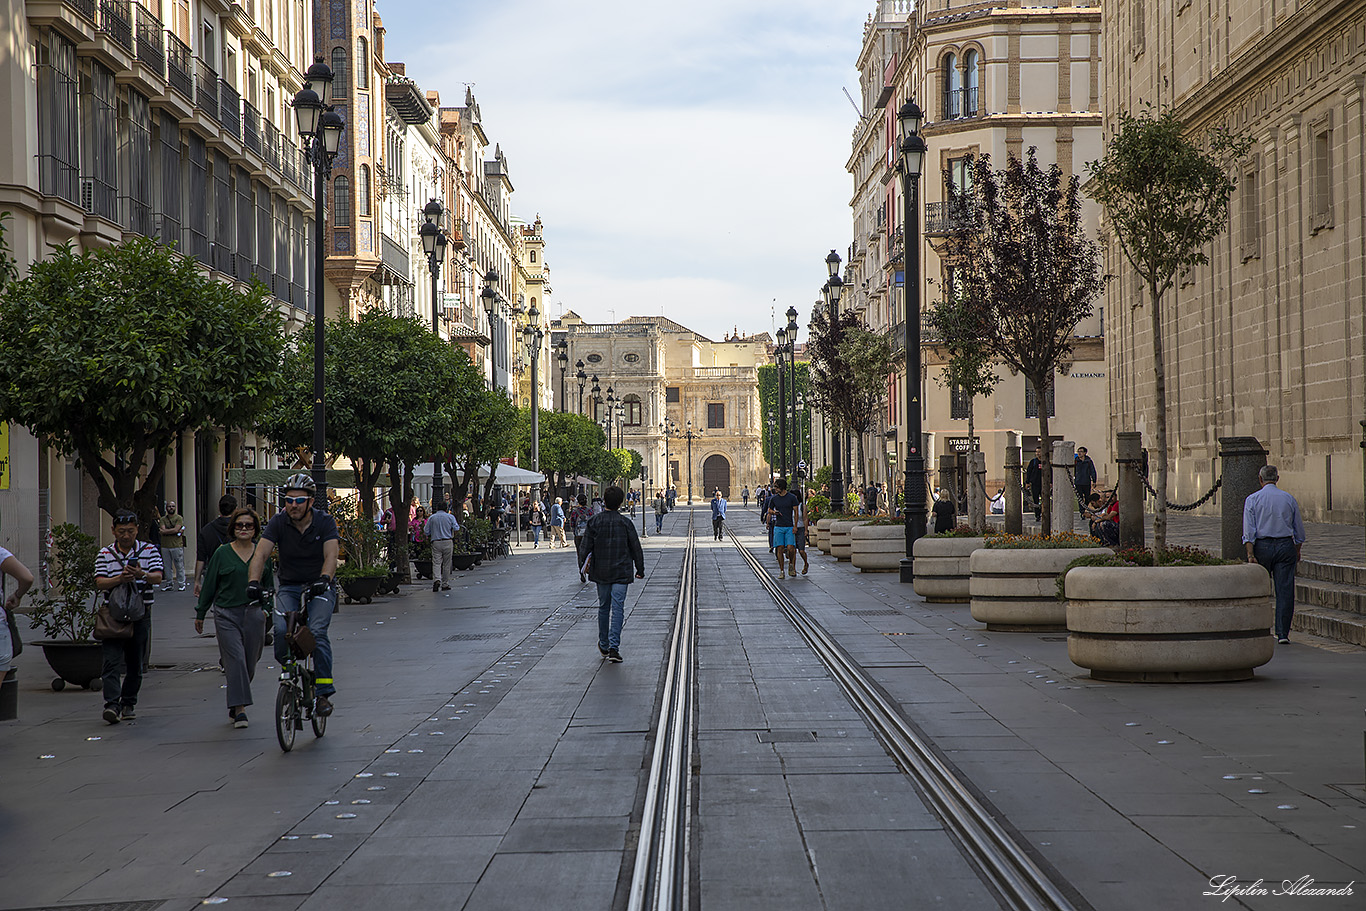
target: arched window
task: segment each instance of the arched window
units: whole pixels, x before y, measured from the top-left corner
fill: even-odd
[[[979,54],[974,48],[964,53],[964,85],[962,111],[964,117],[974,117],[978,114],[979,69]]]
[[[529,253],[529,260],[532,264],[537,262],[537,255],[535,250],[531,250]]]
[[[366,38],[362,36],[357,38],[357,47],[356,54],[357,58],[356,71],[356,89],[368,89],[368,71],[369,65],[368,44]]]
[[[943,119],[949,120],[958,118],[960,114],[959,100],[961,93],[961,75],[958,69],[956,56],[950,52],[943,59],[942,68],[943,90]]]
[[[628,426],[640,426],[642,423],[642,401],[638,395],[632,394],[626,396],[623,401],[625,408],[625,424]]]
[[[335,227],[349,227],[351,223],[351,199],[349,181],[346,177],[342,176],[334,179],[334,206],[333,223]]]
[[[369,217],[371,213],[370,197],[371,189],[370,168],[366,165],[362,164],[359,169],[358,176],[357,201],[357,214],[362,217]]]
[[[331,66],[334,76],[332,86],[333,96],[339,98],[344,97],[347,91],[348,70],[347,49],[341,46],[336,46],[331,53]]]

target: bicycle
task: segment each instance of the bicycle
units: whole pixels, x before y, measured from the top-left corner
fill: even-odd
[[[315,714],[315,674],[313,664],[313,637],[307,626],[306,619],[310,599],[306,589],[301,596],[301,610],[286,612],[285,638],[289,645],[287,657],[282,663],[275,708],[275,729],[279,745],[284,752],[292,751],[297,731],[302,731],[305,718],[310,722],[315,737],[320,738],[325,734],[327,717]],[[273,626],[273,608],[267,621]],[[275,593],[269,592],[265,597],[270,598]]]

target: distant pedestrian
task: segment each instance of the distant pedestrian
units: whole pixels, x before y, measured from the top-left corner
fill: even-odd
[[[662,525],[664,518],[668,511],[668,504],[666,495],[664,491],[659,491],[654,501],[654,509],[657,535],[662,534]]]
[[[604,493],[604,512],[590,519],[584,541],[588,575],[597,585],[599,600],[599,627],[598,648],[603,657],[614,663],[621,662],[620,640],[624,617],[624,604],[634,565],[634,578],[644,579],[643,552],[635,525],[618,511],[624,500],[624,493],[620,487],[610,486]]]
[[[531,507],[528,524],[533,533],[534,547],[539,547],[543,527],[545,524],[545,517],[542,511],[542,506],[539,500],[533,500]]]
[[[956,524],[956,508],[952,498],[947,490],[940,488],[938,497],[933,504],[932,511],[934,519],[934,530],[936,534],[953,530]]]
[[[750,497],[750,491],[746,484],[742,489],[742,496],[743,504],[744,508],[747,508]]]
[[[1043,454],[1043,450],[1040,446],[1036,451],[1035,455],[1028,464],[1025,471],[1025,486],[1031,497],[1035,519],[1039,520],[1041,516]]]
[[[666,492],[668,510],[672,511],[675,506],[677,495],[676,488],[672,485],[670,485]]]
[[[710,503],[713,527],[715,540],[719,541],[723,539],[723,526],[726,516],[727,502],[717,488]]]
[[[797,493],[801,500],[798,509],[794,526],[797,552],[803,560],[802,574],[806,575],[809,570],[809,560],[807,552],[807,543],[810,531],[810,519],[807,507],[811,491],[803,491],[799,484]]]
[[[230,494],[225,494],[220,499],[218,505],[219,515],[201,528],[197,536],[196,557],[193,592],[197,598],[201,591],[202,573],[207,562],[217,548],[231,540],[230,517],[238,507],[236,497]]]
[[[454,549],[454,537],[461,530],[458,522],[448,510],[447,504],[439,499],[434,505],[434,512],[426,520],[423,531],[432,544],[433,591],[450,590],[449,579]]]
[[[96,558],[95,583],[97,591],[104,593],[104,604],[125,613],[132,627],[131,637],[102,640],[103,667],[102,672],[104,704],[103,718],[110,725],[135,718],[135,708],[143,677],[144,659],[151,628],[150,614],[156,586],[163,580],[163,565],[158,549],[138,540],[139,517],[130,511],[120,511],[114,516],[111,528],[115,542],[100,550]]]
[[[1089,456],[1087,448],[1083,446],[1078,448],[1074,457],[1073,476],[1073,481],[1079,501],[1083,505],[1089,503],[1092,489],[1098,478],[1096,466]]]
[[[3,576],[7,575],[15,579],[16,587],[5,598],[0,611],[0,680],[7,673],[12,659],[22,647],[17,624],[13,618],[22,598],[32,586],[34,578],[30,570],[6,548],[0,545],[0,582],[3,582]]]
[[[180,591],[184,591],[187,585],[184,556],[184,549],[186,545],[184,519],[177,511],[175,501],[167,501],[166,512],[160,519],[161,546],[164,566],[166,570],[162,591],[169,591],[174,584]]]
[[[550,526],[552,538],[552,546],[562,547],[567,546],[564,529],[566,517],[563,508],[563,499],[557,496],[550,508]]]
[[[254,510],[242,506],[229,517],[234,540],[214,551],[204,571],[204,581],[197,605],[194,627],[197,634],[203,634],[204,620],[210,607],[214,610],[214,630],[226,683],[226,698],[229,717],[235,728],[249,727],[245,708],[253,703],[250,686],[264,645],[266,615],[260,604],[251,602],[247,593],[248,570],[260,531],[260,521]],[[264,589],[274,589],[273,575],[267,563],[261,582]]]
[[[780,573],[779,578],[785,578],[784,558],[786,558],[792,577],[796,577],[796,543],[795,528],[797,512],[801,504],[800,497],[789,491],[786,478],[779,478],[775,483],[777,494],[767,500],[768,512],[772,522],[772,535],[773,549],[777,556]]]
[[[1260,563],[1271,574],[1275,596],[1275,631],[1279,644],[1288,644],[1294,609],[1294,581],[1296,569],[1306,536],[1298,503],[1293,496],[1278,487],[1279,473],[1275,466],[1265,465],[1259,471],[1260,489],[1246,498],[1243,513],[1243,535],[1248,561]]]
[[[568,522],[573,534],[578,567],[583,565],[584,555],[582,544],[583,537],[586,532],[587,523],[591,515],[586,495],[579,493],[576,503],[570,511],[568,517]],[[580,582],[586,581],[586,575],[580,571]]]

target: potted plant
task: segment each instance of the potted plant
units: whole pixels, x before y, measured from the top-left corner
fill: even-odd
[[[863,572],[887,572],[898,570],[905,553],[906,526],[904,520],[883,516],[854,527],[851,536],[851,562]]]
[[[345,560],[337,569],[336,580],[342,589],[347,603],[356,601],[369,604],[389,574],[389,567],[383,557],[385,538],[373,519],[362,511],[357,497],[339,499],[331,508],[337,527]]]
[[[987,535],[982,548],[971,552],[970,613],[973,618],[995,631],[1065,630],[1067,623],[1066,606],[1056,599],[1056,577],[1077,557],[1112,554],[1109,548],[1099,547],[1094,539],[1068,532],[1047,535]]]
[[[855,527],[864,524],[870,520],[865,517],[854,515],[837,517],[829,526],[829,553],[840,561],[850,561],[852,554],[852,532]]]
[[[486,556],[490,556],[489,549],[492,539],[492,524],[489,520],[473,516],[466,516],[463,521],[460,535],[457,538],[455,552],[453,556],[453,564],[457,570],[465,571],[480,563]]]
[[[60,691],[67,682],[92,690],[100,685],[103,661],[101,643],[92,638],[97,607],[95,596],[95,564],[98,548],[95,539],[81,531],[76,525],[68,523],[53,528],[49,574],[49,586],[43,594],[31,601],[27,613],[33,624],[39,627],[47,638],[36,642],[42,649],[49,664],[58,675],[52,682],[52,689]]]
[[[377,593],[381,585],[389,575],[388,566],[367,566],[349,561],[338,566],[336,580],[342,589],[347,603],[358,602],[369,604]]]
[[[1170,547],[1159,552],[1135,549],[1073,560],[1058,578],[1058,596],[1065,597],[1069,658],[1096,679],[1123,682],[1219,682],[1251,679],[1255,668],[1271,660],[1275,646],[1270,630],[1274,616],[1269,573],[1259,565],[1221,559],[1196,548]]]
[[[959,525],[948,531],[925,536],[916,540],[913,547],[914,561],[913,590],[928,602],[970,602],[970,581],[971,577],[970,558],[973,552],[984,546],[985,537],[967,525]]]

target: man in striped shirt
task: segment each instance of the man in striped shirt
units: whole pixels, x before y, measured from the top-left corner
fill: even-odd
[[[163,579],[163,562],[157,548],[137,539],[139,520],[134,512],[121,510],[113,518],[112,529],[114,543],[100,550],[96,558],[95,575],[96,589],[105,593],[105,603],[109,601],[112,592],[124,585],[132,585],[145,606],[141,618],[133,622],[133,636],[125,639],[108,639],[103,641],[103,670],[104,720],[111,725],[135,718],[135,707],[143,676],[143,658],[150,635],[151,623],[150,613],[156,587]]]

